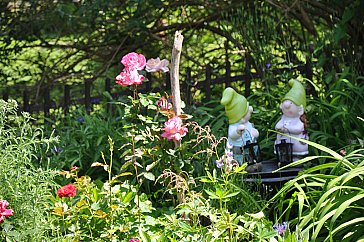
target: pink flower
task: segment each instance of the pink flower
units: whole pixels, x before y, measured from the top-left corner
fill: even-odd
[[[140,242],[139,239],[133,238],[134,239],[130,239],[129,242]]]
[[[152,58],[147,61],[146,66],[146,71],[149,72],[155,72],[160,71],[167,72],[169,71],[168,64],[169,66],[169,61],[165,59],[162,60],[161,61],[159,57],[155,59]]]
[[[173,140],[171,139],[178,141],[182,139],[182,137],[184,137],[188,131],[188,129],[181,124],[183,124],[181,119],[177,116],[175,116],[167,121],[164,125],[164,126],[163,130],[165,131],[161,136],[168,139],[169,140]]]
[[[72,184],[68,184],[62,187],[57,190],[57,194],[60,198],[65,197],[71,197],[76,196],[76,192],[77,188]]]
[[[12,209],[6,209],[9,204],[7,200],[0,200],[0,224],[2,223],[4,218],[11,216],[15,213],[14,212]]]
[[[132,52],[122,57],[121,63],[127,68],[135,70],[141,70],[145,67],[146,63],[146,59],[144,55],[135,53],[136,52]]]
[[[122,86],[127,86],[135,84],[138,85],[142,83],[144,79],[144,76],[139,74],[137,70],[136,69],[132,70],[134,69],[125,68],[116,78],[116,83]]]
[[[144,80],[144,76],[139,74],[137,70],[143,70],[146,64],[146,60],[144,56],[145,55],[134,53],[136,52],[132,52],[122,57],[121,63],[125,66],[125,67],[123,71],[116,77],[116,83],[122,86],[137,85],[141,84]]]

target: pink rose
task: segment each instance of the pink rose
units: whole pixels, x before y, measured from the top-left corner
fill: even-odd
[[[127,68],[135,70],[141,70],[145,67],[146,63],[146,59],[144,55],[135,53],[136,52],[132,52],[122,57],[121,63]]]
[[[62,187],[57,190],[57,194],[60,198],[65,197],[71,197],[76,196],[76,192],[77,188],[72,184],[68,184]]]
[[[188,131],[188,129],[181,124],[183,124],[181,119],[177,116],[175,116],[167,121],[164,125],[163,131],[164,130],[165,131],[161,136],[168,139],[169,140],[174,140],[178,141],[182,139],[182,137],[184,137]]]
[[[0,200],[0,225],[3,222],[4,218],[11,216],[15,213],[14,212],[12,209],[7,209],[7,207],[9,204],[7,200]]]
[[[127,86],[135,84],[138,85],[142,83],[144,79],[144,76],[139,74],[137,70],[136,69],[132,70],[134,69],[125,68],[116,78],[116,83],[122,86]]]
[[[149,72],[155,72],[160,71],[167,72],[169,71],[168,64],[169,66],[169,61],[166,59],[160,60],[159,56],[158,58],[154,59],[152,58],[147,61],[146,66],[146,71]]]

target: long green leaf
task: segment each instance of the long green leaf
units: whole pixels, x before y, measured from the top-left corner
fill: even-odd
[[[315,166],[311,168],[305,170],[302,172],[308,173],[312,173],[314,172],[323,170],[335,167],[338,164],[335,162],[330,162],[332,163],[327,163]]]
[[[364,193],[361,194],[359,194],[350,199],[349,199],[341,204],[338,208],[336,212],[331,221],[332,225],[340,215],[354,202],[360,200],[364,198]]]
[[[362,189],[349,186],[337,186],[330,189],[323,194],[319,200],[316,205],[315,212],[316,213],[319,211],[317,210],[323,207],[322,204],[327,201],[329,196],[333,194],[335,192],[339,190],[343,190],[345,189],[352,190],[352,187],[355,190],[364,190]]]
[[[355,169],[354,169],[347,173],[342,175],[342,184],[344,184],[348,182],[349,181],[354,178],[359,177],[360,177],[362,181],[363,180],[364,172],[364,167],[359,167]]]
[[[364,217],[359,217],[361,218],[356,218],[354,219],[339,225],[339,226],[334,229],[331,233],[331,237],[332,236],[338,232],[342,229],[350,225],[355,224],[360,222],[364,222]],[[328,241],[330,237],[330,236],[329,234],[325,240],[326,241]]]
[[[151,239],[149,235],[144,231],[142,227],[139,227],[139,234],[141,237],[143,242],[151,242]]]
[[[338,160],[342,160],[345,158],[338,153],[324,146],[311,141],[299,138],[298,138],[288,135],[278,132],[274,130],[268,130],[274,132],[278,134],[283,135],[288,137],[299,141],[307,144],[316,148],[329,154],[334,158]]]
[[[301,218],[304,204],[304,200],[306,196],[299,193],[300,194],[297,194],[299,205],[298,216],[298,220],[302,219]]]
[[[312,236],[312,240],[316,240],[316,239],[318,235],[321,230],[322,227],[327,220],[335,214],[336,210],[335,208],[334,210],[333,210],[326,214],[325,215],[322,219],[320,219],[317,225],[314,229],[313,235]]]
[[[292,167],[303,164],[307,162],[315,159],[325,157],[323,156],[308,156],[310,157],[306,157],[297,161],[293,162],[274,171],[271,172],[274,173],[283,169],[285,169],[291,167]]]

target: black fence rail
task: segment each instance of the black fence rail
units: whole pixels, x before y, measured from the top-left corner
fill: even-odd
[[[19,111],[24,111],[34,113],[44,112],[44,116],[47,117],[50,115],[50,109],[62,108],[63,112],[67,114],[71,105],[83,105],[88,113],[92,110],[92,105],[102,102],[106,98],[102,95],[92,96],[92,80],[88,79],[84,81],[83,86],[79,84],[60,86],[63,90],[63,97],[52,98],[50,87],[45,86],[42,90],[42,97],[32,102],[32,88],[26,88],[22,91],[17,90],[17,96],[9,94],[9,89],[3,89],[3,99],[7,100],[10,98],[22,100]],[[214,74],[210,64],[205,67],[205,80],[194,80],[191,74],[191,68],[186,68],[186,73],[181,75],[181,93],[187,106],[193,103],[193,99],[192,90],[199,90],[205,94],[204,102],[210,101],[213,87],[218,84],[222,84],[228,86],[235,82],[244,82],[245,90],[244,96],[250,96],[251,90],[251,83],[253,79],[262,79],[261,75],[254,73],[250,73],[250,65],[247,61],[243,74],[231,76],[230,62],[226,61],[225,75],[212,78]],[[147,78],[149,81],[145,82],[138,91],[142,93],[153,92],[170,91],[169,72],[165,77],[166,81],[161,85],[156,87],[152,87],[152,77],[151,73],[147,73]],[[282,73],[285,71],[298,71],[303,75],[312,80],[312,68],[309,64],[310,63],[292,68],[283,68],[269,70],[274,74]],[[110,94],[113,99],[117,99],[119,96],[132,94],[130,90],[118,92],[112,92],[113,86],[115,82],[109,78],[105,78],[104,90]],[[82,93],[82,97],[72,97],[71,90],[77,87],[83,89]],[[110,104],[107,104],[107,109],[110,110]]]

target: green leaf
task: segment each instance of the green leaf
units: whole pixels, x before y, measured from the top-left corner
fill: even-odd
[[[210,199],[220,199],[219,195],[218,197],[214,192],[207,190],[203,190],[209,195]]]
[[[189,225],[185,222],[179,220],[178,222],[178,226],[183,230],[187,232],[191,232],[193,231],[191,226]]]
[[[223,197],[223,193],[222,189],[221,189],[218,187],[216,187],[216,191],[215,194],[220,198],[222,198]]]
[[[300,219],[301,218],[304,204],[304,196],[300,193],[298,193],[297,196],[299,204],[298,217],[299,221]]]
[[[100,209],[101,208],[99,204],[100,203],[94,203],[91,205],[91,209],[95,211]]]
[[[159,163],[161,159],[159,159],[150,164],[146,166],[146,171],[149,171]]]
[[[153,173],[149,172],[144,172],[143,175],[146,179],[153,181],[155,181],[155,175]]]
[[[307,144],[316,148],[329,154],[334,158],[338,160],[346,160],[341,155],[334,151],[322,145],[315,143],[314,142],[303,139],[298,138],[288,135],[280,133],[274,130],[269,130],[278,134],[283,135],[288,137],[299,141]]]
[[[143,227],[139,227],[139,234],[143,242],[151,242],[151,238],[150,237],[142,228]]]
[[[346,227],[350,227],[349,225],[355,224],[358,223],[363,223],[364,221],[364,217],[358,217],[360,218],[356,218],[349,221],[341,224],[337,227],[331,232],[331,236],[333,236],[333,235]],[[330,236],[329,234],[325,240],[326,241],[328,241],[330,237]]]
[[[228,193],[230,194],[224,195],[223,199],[224,198],[228,198],[233,197],[239,194],[241,192],[237,191],[239,192]]]
[[[364,194],[358,194],[352,198],[345,201],[339,206],[335,214],[331,220],[332,225],[340,215],[354,202],[360,200],[364,198]]]
[[[123,203],[127,203],[131,201],[132,200],[134,196],[134,192],[131,191],[127,193],[123,200]]]

